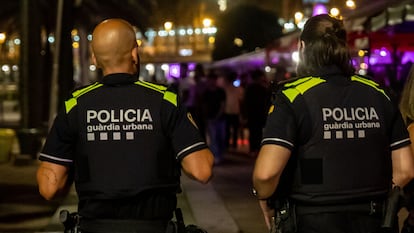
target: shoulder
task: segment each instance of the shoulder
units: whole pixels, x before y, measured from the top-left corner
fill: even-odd
[[[351,77],[351,81],[353,81],[369,88],[373,90],[387,98],[389,100],[391,100],[390,94],[388,92],[385,87],[383,87],[378,83],[373,80],[370,77],[366,76],[358,75],[354,75]]]
[[[95,82],[95,83],[83,86],[77,88],[72,91],[70,99],[71,98],[77,98],[81,96],[98,88],[104,85],[98,82]]]
[[[326,80],[320,77],[316,77],[311,76],[307,77],[300,77],[282,81],[278,83],[276,93],[284,96],[289,99],[290,102],[293,102],[298,96],[303,95],[308,91],[317,86],[321,84],[326,82]]]

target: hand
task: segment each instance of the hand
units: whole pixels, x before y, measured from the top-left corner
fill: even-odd
[[[274,215],[275,214],[274,209],[271,209],[267,204],[267,200],[259,200],[259,204],[261,208],[262,212],[263,213],[266,225],[270,231],[271,228]]]

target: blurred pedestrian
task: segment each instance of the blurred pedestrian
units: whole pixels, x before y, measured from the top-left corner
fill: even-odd
[[[203,114],[205,118],[207,134],[207,139],[209,143],[209,146],[214,155],[214,163],[219,164],[223,161],[225,149],[225,117],[224,113],[226,97],[226,94],[223,88],[219,87],[217,82],[218,76],[214,71],[210,71],[207,76],[207,83],[205,91],[203,92],[204,112]]]
[[[237,73],[233,71],[229,71],[224,74],[224,89],[226,93],[225,113],[226,123],[226,146],[231,148],[236,149],[239,136],[240,126],[240,109],[241,103],[243,99],[243,88],[234,86],[234,82],[237,78]]]
[[[265,74],[262,70],[256,69],[250,72],[251,82],[247,84],[245,91],[243,103],[244,107],[243,109],[245,118],[247,121],[247,126],[249,134],[248,138],[249,140],[249,153],[252,157],[256,157],[259,150],[262,137],[263,128],[265,124],[268,111],[270,104],[271,94],[269,86],[265,76]]]
[[[190,95],[192,99],[193,104],[193,108],[190,111],[199,129],[204,138],[206,134],[206,124],[205,120],[203,116],[203,94],[206,88],[207,84],[207,82],[204,68],[203,64],[199,63],[197,63],[194,70],[194,74],[193,78],[195,83],[196,84],[192,86],[190,90]]]
[[[127,22],[121,19],[109,19],[99,23],[94,30],[91,44],[93,61],[103,72],[104,77],[101,81],[73,92],[57,116],[51,129],[39,158],[41,162],[37,172],[40,195],[49,200],[68,190],[74,180],[79,199],[78,210],[80,217],[80,231],[85,232],[101,233],[118,232],[144,232],[153,233],[166,232],[175,211],[177,202],[176,194],[180,189],[180,168],[190,177],[202,183],[207,183],[212,173],[213,156],[188,114],[177,99],[177,93],[163,86],[138,80],[139,68],[139,59],[138,48],[133,27]]]
[[[409,136],[397,105],[378,84],[366,77],[355,75],[347,45],[346,34],[342,21],[325,14],[311,17],[306,23],[299,39],[300,61],[297,68],[298,78],[284,83],[278,92],[270,110],[264,132],[261,149],[254,168],[253,177],[254,187],[269,230],[273,224],[282,232],[313,233],[345,233],[380,232],[384,213],[387,196],[393,187],[404,187],[414,176],[414,160],[411,152]],[[395,224],[390,231],[397,232],[399,227]],[[398,218],[389,213],[392,219]]]

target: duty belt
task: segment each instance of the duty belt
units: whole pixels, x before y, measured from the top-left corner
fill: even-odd
[[[377,215],[381,216],[383,212],[384,204],[383,202],[370,201],[372,202],[352,204],[325,205],[296,205],[296,213],[299,215],[312,214],[333,212],[331,213],[340,212],[350,212],[365,213],[371,215]]]
[[[127,220],[121,219],[81,219],[80,224],[80,228],[82,232],[93,232],[105,233],[120,232],[129,232],[127,233],[136,232],[165,232],[167,225],[168,221],[158,220],[135,220],[125,219]]]

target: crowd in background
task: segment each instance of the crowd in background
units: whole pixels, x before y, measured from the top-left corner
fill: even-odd
[[[271,83],[268,79],[263,71],[259,69],[255,69],[242,73],[238,73],[229,69],[209,69],[200,64],[196,64],[195,69],[190,71],[188,64],[180,63],[180,77],[176,78],[173,84],[177,88],[181,99],[197,124],[202,134],[206,138],[215,157],[215,164],[223,162],[225,151],[235,149],[242,144],[247,144],[249,148],[249,155],[253,157],[257,156],[261,141],[262,132],[266,119],[271,97]]]

